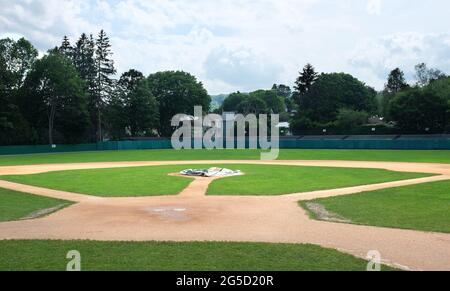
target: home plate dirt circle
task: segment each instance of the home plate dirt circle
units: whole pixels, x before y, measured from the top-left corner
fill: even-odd
[[[73,205],[48,216],[39,219],[0,223],[0,239],[51,239],[74,240],[127,241],[223,241],[246,242],[291,243],[309,243],[332,248],[363,258],[371,251],[375,250],[381,253],[384,263],[405,269],[418,270],[450,270],[450,234],[425,232],[335,223],[311,220],[303,209],[298,206],[298,201],[324,197],[331,197],[381,189],[450,179],[450,165],[439,164],[371,162],[335,161],[188,161],[171,162],[126,162],[41,165],[0,167],[0,175],[41,173],[51,171],[169,165],[249,164],[368,168],[377,168],[395,171],[433,173],[440,175],[431,177],[386,183],[280,196],[205,196],[209,184],[217,178],[195,178],[193,182],[177,196],[168,196],[117,198],[103,198],[18,184],[0,180],[0,187],[23,192],[78,202]]]

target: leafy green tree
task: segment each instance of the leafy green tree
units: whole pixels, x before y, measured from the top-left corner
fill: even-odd
[[[155,96],[159,104],[159,112],[160,120],[158,128],[159,135],[168,137],[173,133],[173,129],[171,126],[171,119],[177,114],[194,114],[194,106],[202,106],[205,112],[209,112],[211,101],[211,99],[207,92],[204,88],[202,83],[197,81],[197,79],[192,75],[188,73],[180,71],[168,71],[151,74],[147,79],[153,96]]]
[[[398,127],[405,133],[426,133],[431,132],[438,133],[443,131],[448,123],[448,115],[449,107],[448,100],[444,97],[438,94],[436,91],[429,88],[414,88],[400,92],[392,99],[390,109],[392,118],[398,123]]]
[[[296,106],[295,102],[293,98],[293,93],[290,87],[285,85],[281,84],[280,85],[274,84],[272,88],[277,94],[277,95],[282,97],[284,101],[286,109],[289,112],[296,110]]]
[[[240,93],[241,92],[237,92],[231,94],[225,99],[223,103],[222,108],[224,112],[236,112],[237,110],[238,105],[242,102],[247,98],[248,94]]]
[[[450,77],[443,77],[439,79],[432,82],[428,87],[428,89],[432,91],[437,95],[447,100],[448,105],[447,108],[447,124],[446,129],[447,127],[447,132],[450,132]]]
[[[346,108],[358,111],[365,111],[371,114],[375,112],[377,108],[376,103],[376,91],[352,76],[344,73],[332,73],[328,74],[321,74],[310,88],[307,93],[300,96],[299,103],[300,110],[299,115],[307,118],[312,122],[324,124],[336,121],[339,109]]]
[[[124,73],[121,79],[123,82],[118,81],[121,85],[117,87],[116,92],[108,105],[107,116],[107,121],[108,129],[113,138],[118,139],[130,136],[135,137],[154,136],[154,130],[158,128],[159,124],[159,108],[157,100],[153,95],[148,81],[144,78],[138,82],[130,81],[128,73]],[[140,74],[134,74],[136,71],[133,70],[133,76],[137,76]]]
[[[144,136],[150,127],[143,133],[144,130],[135,130],[139,128],[145,128],[146,121],[159,114],[156,100],[147,85],[143,88],[139,83],[146,82],[145,78],[141,72],[132,69],[122,74],[114,90],[110,100],[107,106],[106,115],[106,126],[109,134],[115,139],[120,139],[129,136]],[[147,114],[151,110],[156,110],[156,112],[151,112]],[[138,90],[140,95],[136,94]]]
[[[40,134],[42,132],[40,127],[46,123],[47,131],[48,143],[51,144],[55,143],[55,133],[58,133],[58,141],[70,143],[78,141],[82,139],[88,126],[88,120],[86,96],[83,89],[84,85],[71,61],[59,52],[54,51],[35,62],[32,69],[27,78],[24,85],[24,92],[23,96],[26,109],[28,113],[27,117]]]
[[[290,87],[285,85],[281,84],[280,85],[274,84],[272,88],[272,90],[276,91],[277,95],[282,97],[286,99],[291,97],[292,93],[292,91]]]
[[[145,78],[143,74],[136,70],[132,69],[122,74],[118,82],[118,85],[123,87],[126,90],[130,92],[136,89],[140,82]]]
[[[118,140],[123,139],[130,135],[128,125],[129,123],[128,118],[128,114],[126,106],[129,92],[127,92],[122,86],[117,86],[111,95],[111,101],[107,104],[105,112],[105,129],[107,130],[108,134],[111,139]]]
[[[244,115],[253,114],[257,115],[266,113],[268,112],[268,108],[266,103],[261,97],[256,94],[249,94],[237,107],[237,112],[242,114]]]
[[[137,84],[135,89],[128,95],[126,107],[129,120],[129,129],[132,136],[153,136],[153,130],[159,126],[159,108],[158,103],[152,92],[148,80],[143,80]]]
[[[276,92],[272,90],[259,90],[249,94],[249,97],[253,97],[263,100],[266,105],[266,109],[263,111],[258,111],[261,113],[273,113],[278,114],[282,113],[286,111],[286,107],[284,101],[281,96],[278,96]]]
[[[291,130],[293,131],[294,135],[300,135],[304,134],[304,131],[313,129],[318,126],[317,125],[311,121],[311,119],[301,114],[298,114],[292,119],[291,124]]]
[[[340,128],[346,130],[348,130],[364,124],[367,123],[369,116],[368,112],[362,111],[358,111],[350,109],[345,108],[341,108],[343,109],[340,109],[337,116],[336,125]]]
[[[2,73],[0,76],[5,87],[9,90],[18,89],[22,85],[26,75],[35,61],[38,55],[37,49],[29,42],[26,39],[22,38],[17,41],[8,38],[0,40],[0,68]]]
[[[421,63],[415,66],[416,74],[417,84],[419,87],[423,87],[428,85],[432,82],[441,78],[445,78],[446,76],[442,71],[433,68],[429,69],[425,63]]]
[[[38,54],[37,50],[26,40],[22,38],[17,41],[8,38],[0,40],[0,144],[26,143],[30,137],[30,132],[29,125],[22,115],[18,103],[18,93],[27,74],[35,61]]]
[[[222,107],[223,111],[237,112],[243,114],[254,113],[261,114],[276,113],[278,114],[285,113],[286,107],[282,96],[279,96],[275,90],[259,90],[246,94],[238,92],[229,95],[225,100]]]

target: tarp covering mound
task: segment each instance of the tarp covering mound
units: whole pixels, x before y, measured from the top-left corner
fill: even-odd
[[[233,170],[222,168],[215,168],[214,166],[214,168],[198,170],[199,169],[191,169],[185,170],[180,172],[180,174],[187,176],[208,177],[224,177],[237,176],[242,175],[242,172],[238,170],[235,171]]]

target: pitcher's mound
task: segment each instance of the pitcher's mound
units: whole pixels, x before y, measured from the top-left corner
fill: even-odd
[[[213,167],[215,168],[205,169],[188,169],[180,172],[180,174],[185,176],[206,177],[222,177],[239,176],[244,174],[239,170],[232,170],[223,168],[219,168]]]

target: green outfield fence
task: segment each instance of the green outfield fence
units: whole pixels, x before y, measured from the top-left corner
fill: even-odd
[[[159,149],[170,149],[172,148],[170,140],[147,140],[145,141],[111,141],[88,144],[66,145],[57,145],[53,146],[47,145],[13,146],[4,146],[0,147],[0,155],[13,155],[24,154],[47,153],[77,152],[90,151],[124,150]]]
[[[387,137],[367,136],[330,136],[304,136],[302,137],[297,137],[281,138],[280,143],[280,149],[371,149],[386,150],[391,149],[414,150],[450,150],[450,136],[392,136]],[[170,139],[152,139],[150,140],[111,141],[89,144],[67,145],[58,145],[54,146],[44,145],[14,146],[4,146],[0,147],[0,155],[13,155],[43,153],[80,152],[86,151],[125,150],[169,149],[172,148]]]

